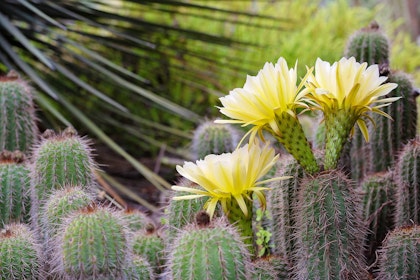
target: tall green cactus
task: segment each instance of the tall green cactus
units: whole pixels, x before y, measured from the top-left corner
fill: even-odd
[[[358,198],[352,190],[353,186],[342,172],[335,170],[330,170],[316,175],[312,178],[307,178],[303,180],[298,197],[296,224],[296,233],[297,243],[295,252],[296,256],[296,264],[294,268],[293,279],[366,279],[367,273],[364,269],[363,247],[362,240],[366,233],[361,218],[361,210],[358,203]]]
[[[20,79],[18,74],[14,71],[10,71],[7,76],[0,77],[0,150],[7,150],[12,151],[19,150],[25,152],[27,152],[36,140],[38,132],[36,121],[35,110],[31,88],[24,80]]]
[[[397,227],[407,225],[416,224],[420,224],[420,145],[420,141],[418,138],[405,145],[399,156],[395,169],[395,180],[397,184],[396,199],[395,224]]]
[[[38,242],[27,225],[23,224],[8,224],[0,233],[0,279],[31,279],[36,280],[45,278],[41,278],[43,274],[42,269],[41,249]]]
[[[420,259],[420,227],[414,225],[407,227],[397,228],[388,234],[379,253],[379,272],[376,279],[380,280],[403,279],[420,279],[420,265],[419,267]]]
[[[4,151],[0,153],[0,227],[1,227],[12,222],[24,222],[28,217],[30,202],[28,194],[30,186],[29,168],[25,160],[24,154],[18,151],[12,152]]]
[[[106,208],[94,207],[88,207],[76,213],[75,213],[64,222],[60,228],[59,233],[55,238],[54,243],[54,254],[52,262],[52,271],[56,272],[59,277],[63,277],[67,279],[121,279],[131,256],[131,249],[129,245],[129,235],[120,217],[116,213]]]
[[[39,222],[39,209],[43,207],[47,199],[54,190],[70,186],[78,186],[82,187],[89,192],[93,192],[93,182],[95,165],[92,159],[88,141],[84,138],[78,136],[73,128],[68,128],[60,134],[56,134],[52,131],[48,130],[43,134],[42,141],[35,147],[33,155],[33,162],[31,173],[31,214],[35,228]]]
[[[202,279],[216,279],[231,280],[250,279],[251,275],[251,270],[250,257],[247,249],[234,228],[228,224],[226,220],[222,218],[216,218],[209,224],[205,223],[201,225],[194,224],[190,224],[183,229],[176,238],[170,247],[167,264],[166,279],[181,279],[185,280]]]
[[[277,170],[273,177],[288,176],[293,176],[293,178],[270,183],[267,193],[267,209],[269,212],[272,219],[270,227],[274,248],[273,250],[274,254],[281,256],[292,266],[293,253],[295,245],[294,239],[295,223],[295,215],[293,212],[293,206],[296,202],[296,198],[299,188],[300,181],[304,175],[304,170],[291,155],[282,155],[279,160],[276,166]]]
[[[369,227],[365,241],[365,247],[368,264],[372,264],[376,259],[376,250],[381,244],[386,235],[393,227],[393,217],[395,213],[395,201],[394,197],[396,188],[396,185],[393,179],[393,173],[389,171],[374,174],[366,177],[360,184],[359,191],[362,195],[363,211],[363,218],[365,222]]]
[[[345,57],[355,57],[357,62],[366,62],[370,65],[377,64],[388,64],[389,60],[389,44],[388,39],[384,33],[381,30],[376,22],[372,22],[368,27],[363,28],[355,33],[349,38],[345,52]]]
[[[193,137],[192,145],[193,157],[196,159],[201,159],[210,154],[220,154],[224,153],[231,152],[235,149],[238,144],[241,137],[240,133],[237,129],[232,126],[228,125],[214,123],[213,121],[206,121],[199,125],[194,132]]]

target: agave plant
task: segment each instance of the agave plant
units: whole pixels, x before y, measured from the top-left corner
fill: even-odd
[[[226,32],[212,33],[201,30],[186,29],[184,22],[198,17],[207,18],[209,22],[220,22],[238,25],[250,25],[250,18],[261,18],[273,22],[280,22],[279,18],[259,16],[252,12],[242,12],[210,6],[203,2],[185,1],[133,0],[120,1],[68,0],[0,0],[0,74],[13,69],[29,80],[37,90],[36,101],[42,112],[42,119],[47,127],[57,127],[72,126],[88,132],[120,154],[157,188],[162,189],[170,186],[164,179],[136,160],[131,152],[123,149],[135,140],[136,149],[146,153],[156,151],[164,144],[169,152],[182,155],[177,148],[191,137],[185,129],[196,125],[205,114],[209,113],[208,104],[217,99],[224,90],[214,74],[223,69],[231,74],[246,69],[250,61],[237,61],[227,64],[222,61],[229,59],[229,50],[246,46],[246,42],[231,39]],[[198,94],[181,95],[185,87]],[[113,135],[125,135],[122,142],[115,141]]]

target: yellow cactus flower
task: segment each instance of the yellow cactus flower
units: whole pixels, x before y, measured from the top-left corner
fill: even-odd
[[[275,155],[274,149],[267,144],[262,147],[256,143],[247,145],[237,149],[231,153],[226,153],[219,155],[208,155],[203,160],[199,160],[195,163],[187,162],[182,166],[177,166],[176,168],[179,174],[193,182],[197,183],[202,189],[179,186],[172,186],[173,190],[192,193],[192,195],[174,197],[175,200],[186,199],[191,199],[206,196],[210,198],[204,206],[211,217],[213,216],[217,203],[220,202],[225,213],[229,213],[229,207],[232,198],[236,201],[245,216],[248,216],[249,209],[245,200],[251,201],[251,194],[255,193],[264,208],[266,201],[263,192],[266,188],[259,185],[275,180],[285,179],[290,177],[282,177],[259,181],[273,166],[278,159],[278,155]]]
[[[371,120],[369,112],[380,114],[389,118],[391,117],[380,109],[399,99],[400,97],[382,98],[398,86],[393,83],[384,83],[388,78],[379,75],[379,70],[377,65],[372,65],[368,67],[367,63],[362,63],[356,62],[355,57],[350,58],[343,58],[332,65],[318,58],[315,67],[315,75],[312,74],[308,77],[307,88],[310,92],[307,96],[315,103],[313,108],[323,110],[326,129],[326,151],[325,168],[330,169],[335,168],[343,146],[354,126],[357,123],[366,140],[369,140],[368,130],[366,124],[366,119]]]
[[[296,159],[309,173],[317,172],[319,168],[317,164],[302,128],[297,118],[297,108],[308,108],[305,97],[309,89],[303,88],[307,77],[304,77],[301,83],[297,86],[297,62],[294,68],[289,69],[287,63],[284,58],[279,58],[278,62],[274,65],[267,62],[256,76],[248,76],[243,88],[237,88],[233,90],[226,96],[220,98],[223,107],[219,107],[221,113],[232,119],[230,120],[217,120],[218,123],[232,123],[241,124],[245,126],[251,125],[252,127],[244,138],[250,134],[250,142],[254,141],[257,134],[263,140],[262,131],[265,130],[272,134]],[[307,76],[312,71],[308,71]]]

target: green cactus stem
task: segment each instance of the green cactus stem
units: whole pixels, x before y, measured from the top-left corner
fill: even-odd
[[[213,123],[213,121],[206,121],[199,125],[194,132],[193,137],[192,146],[193,156],[195,160],[201,159],[210,154],[219,154],[226,153],[234,151],[238,144],[241,138],[241,133],[237,129],[230,125]]]
[[[254,269],[252,280],[286,280],[290,279],[289,274],[289,266],[288,262],[284,259],[280,257],[274,256],[263,258],[255,260],[252,264]]]
[[[394,279],[420,279],[420,268],[419,264],[420,260],[420,227],[415,225],[407,227],[397,228],[389,233],[385,239],[382,247],[379,253],[379,265],[378,263],[379,271],[377,279],[379,280]]]
[[[293,273],[293,279],[367,279],[363,254],[363,239],[365,235],[365,229],[361,217],[361,210],[358,203],[358,198],[352,190],[351,182],[342,172],[335,170],[318,173],[315,177],[304,179],[299,192],[296,216],[296,240],[297,244],[295,252],[296,262]]]
[[[72,214],[62,225],[54,241],[54,255],[51,264],[53,270],[61,277],[69,279],[121,279],[124,274],[124,270],[131,256],[131,248],[129,245],[129,235],[119,215],[109,209],[94,206],[90,206],[80,211]]]
[[[156,279],[156,277],[152,269],[152,268],[145,258],[143,258],[139,256],[133,256],[133,258],[125,270],[125,278],[123,279],[136,280],[152,280]]]
[[[138,210],[134,209],[127,209],[123,211],[122,211],[121,215],[130,230],[134,232],[142,230],[146,230],[149,227],[154,227],[154,222],[144,213]]]
[[[205,222],[200,225],[194,224],[189,224],[181,230],[168,251],[168,255],[167,270],[165,274],[166,278],[172,280],[179,279],[188,280],[201,279],[246,280],[251,279],[251,267],[249,253],[246,247],[235,228],[228,224],[224,218],[213,218],[210,224],[206,224]]]
[[[355,57],[357,61],[361,63],[366,61],[369,65],[378,64],[388,64],[389,60],[389,42],[387,37],[382,31],[379,26],[376,22],[372,22],[368,27],[363,28],[352,35],[349,38],[345,52],[345,57]]]
[[[28,220],[28,216],[30,203],[28,192],[29,192],[30,184],[29,169],[24,154],[18,151],[12,152],[4,151],[0,153],[0,228],[4,225],[14,222],[23,222]]]
[[[41,251],[38,243],[28,226],[24,224],[8,224],[0,233],[0,278],[5,280],[8,279],[31,279],[35,280],[40,279],[43,274],[42,267]]]
[[[36,123],[35,109],[33,99],[32,89],[24,80],[20,79],[18,74],[13,70],[8,73],[7,76],[0,77],[0,150],[7,150],[12,151],[19,150],[23,152],[27,152],[33,144],[37,138],[38,130]]]
[[[366,177],[360,184],[359,191],[362,195],[363,211],[363,218],[365,222],[369,227],[365,241],[365,250],[368,263],[370,266],[376,259],[376,250],[381,244],[386,235],[393,227],[393,218],[395,211],[395,203],[394,198],[396,187],[392,172],[388,171],[374,174]]]
[[[405,145],[398,158],[395,169],[395,181],[397,185],[396,198],[395,225],[398,227],[406,225],[416,224],[420,223],[420,166],[420,140],[417,138]]]

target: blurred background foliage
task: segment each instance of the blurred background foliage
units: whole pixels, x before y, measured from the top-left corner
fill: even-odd
[[[152,184],[160,190],[168,187],[170,178],[144,164],[142,159],[147,158],[167,164],[173,169],[173,165],[189,158],[189,146],[192,131],[203,119],[220,117],[217,109],[218,99],[234,88],[243,86],[247,75],[255,75],[266,61],[275,62],[281,56],[285,57],[291,66],[298,60],[301,77],[307,66],[313,65],[317,57],[333,62],[342,57],[348,35],[376,20],[388,35],[392,43],[391,67],[411,73],[418,87],[420,83],[420,50],[416,40],[418,35],[409,13],[409,4],[419,0],[381,1],[346,0],[328,1],[300,0],[260,1],[140,0],[110,1],[94,0],[2,0],[0,4],[0,74],[15,69],[37,89],[36,99],[39,110],[41,130],[48,128],[62,129],[72,124],[81,134],[86,134],[97,143],[105,144],[127,161]],[[403,5],[404,9],[397,9],[396,5]]]

